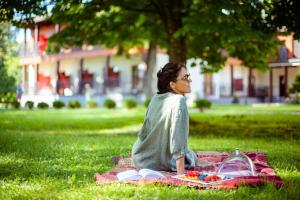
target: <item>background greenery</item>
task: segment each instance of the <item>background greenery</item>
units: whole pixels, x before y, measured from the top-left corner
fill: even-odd
[[[22,71],[17,57],[18,53],[18,46],[16,41],[16,29],[11,27],[10,23],[1,22],[1,19],[0,22],[0,93],[5,92],[10,92],[15,91],[16,84],[20,84],[21,78],[21,73]]]
[[[260,151],[267,154],[271,165],[284,180],[286,185],[278,190],[271,185],[256,187],[241,187],[236,190],[198,190],[186,187],[175,187],[160,185],[139,186],[118,184],[96,186],[93,176],[96,171],[102,173],[112,168],[111,157],[115,155],[127,156],[136,138],[137,133],[141,127],[146,109],[141,107],[129,110],[125,109],[82,109],[72,110],[68,109],[54,110],[0,110],[0,199],[138,199],[196,199],[200,198],[215,199],[298,199],[300,191],[300,150],[299,145],[300,115],[300,107],[295,106],[265,107],[237,106],[213,106],[211,110],[201,113],[196,110],[190,110],[191,120],[189,145],[194,150],[232,151],[235,147],[239,147],[243,151]]]

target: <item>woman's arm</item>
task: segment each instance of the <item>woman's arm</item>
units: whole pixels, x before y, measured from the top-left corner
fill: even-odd
[[[177,174],[184,174],[185,172],[185,157],[183,156],[181,157],[176,160],[176,164]]]

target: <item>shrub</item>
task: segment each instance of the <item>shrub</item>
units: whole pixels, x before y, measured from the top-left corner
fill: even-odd
[[[135,99],[126,99],[124,102],[126,108],[131,109],[131,108],[135,108],[137,105],[137,103]]]
[[[4,101],[4,94],[2,93],[0,93],[0,103],[3,103]]]
[[[239,104],[239,98],[235,95],[234,95],[232,100],[232,104]]]
[[[4,99],[6,103],[11,103],[15,101],[16,99],[16,94],[11,92],[7,92],[6,94],[5,92]]]
[[[39,102],[37,105],[38,108],[41,109],[45,109],[49,108],[49,105],[47,103],[43,102]]]
[[[28,101],[25,103],[25,107],[28,107],[26,108],[32,109],[34,106],[34,102],[32,101]]]
[[[147,109],[151,101],[152,97],[146,97],[148,98],[144,101],[144,105]]]
[[[14,108],[14,103],[16,100],[16,94],[11,92],[3,92],[5,93],[0,93],[0,103],[6,108],[8,108],[11,104]]]
[[[96,100],[91,99],[91,101],[90,99],[87,103],[87,107],[90,108],[94,108],[98,107],[98,104]]]
[[[110,99],[106,99],[104,102],[104,107],[105,107],[109,109],[115,108],[116,106],[116,102],[114,100]]]
[[[299,73],[296,77],[294,82],[289,90],[290,93],[300,93],[300,75]]]
[[[296,78],[290,89],[289,87],[289,91],[291,99],[290,102],[293,103],[297,104],[300,103],[300,75],[299,73],[296,77]]]
[[[19,109],[20,107],[20,102],[19,102],[16,100],[15,100],[10,104],[14,107],[12,108]]]
[[[70,100],[68,103],[68,107],[73,109],[78,108],[82,107],[81,106],[81,104],[76,100]]]
[[[208,109],[210,108],[212,103],[208,100],[206,99],[196,99],[195,102],[197,108],[202,112],[205,110],[203,109]]]
[[[63,101],[57,100],[53,102],[53,107],[57,109],[60,109],[64,107],[65,105],[65,103]]]

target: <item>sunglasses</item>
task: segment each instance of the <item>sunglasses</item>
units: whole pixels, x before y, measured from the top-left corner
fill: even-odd
[[[177,79],[180,80],[191,81],[191,78],[190,73],[185,74],[181,79]]]

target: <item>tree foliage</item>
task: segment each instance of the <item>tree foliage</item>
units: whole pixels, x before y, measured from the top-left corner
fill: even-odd
[[[299,73],[296,77],[294,82],[289,90],[291,93],[300,93],[300,75]]]
[[[270,1],[252,0],[234,0],[230,1],[208,0],[146,0],[142,1],[130,0],[41,0],[13,1],[3,0],[0,11],[1,16],[0,21],[7,20],[26,19],[36,15],[47,13],[47,5],[53,4],[53,20],[67,24],[67,28],[58,35],[54,37],[58,44],[68,46],[86,43],[95,44],[103,44],[109,47],[117,45],[121,51],[137,45],[143,46],[153,39],[159,46],[167,49],[171,61],[185,62],[189,58],[200,58],[204,70],[215,71],[221,67],[229,56],[235,57],[241,60],[245,66],[262,69],[267,69],[269,56],[273,54],[276,46],[275,37],[278,32],[288,34],[294,31],[295,37],[299,37],[299,14],[297,10],[299,3],[295,0],[274,0]]]
[[[29,23],[33,23],[33,17],[41,15],[45,15],[47,12],[47,6],[54,1],[40,0],[1,0],[0,3],[0,22],[11,22],[16,25],[21,26],[23,26]]]
[[[268,28],[261,11],[268,9],[268,3],[261,1],[227,1],[209,0],[207,1],[194,1],[194,3],[191,7],[188,16],[184,18],[184,23],[183,32],[189,35],[188,40],[189,57],[199,57],[209,63],[204,65],[204,70],[213,71],[220,69],[221,66],[228,57],[228,56],[235,57],[241,60],[245,66],[261,69],[266,69],[268,66],[268,56],[273,54],[276,46],[275,35],[275,31]]]
[[[59,23],[67,23],[67,28],[57,35],[53,37],[51,41],[57,41],[56,44],[65,45],[81,45],[82,43],[97,44],[103,44],[107,46],[119,46],[119,49],[128,48],[137,45],[143,46],[147,40],[155,40],[158,45],[167,49],[171,61],[185,62],[189,58],[200,58],[204,71],[215,71],[221,68],[221,67],[229,56],[239,58],[245,66],[262,69],[267,69],[269,55],[272,55],[276,49],[275,32],[268,24],[263,13],[268,11],[271,5],[267,2],[257,0],[251,1],[226,1],[210,0],[206,1],[202,0],[187,1],[177,0],[172,1],[168,0],[163,1],[151,0],[140,1],[138,4],[132,0],[85,1],[61,0],[56,5],[53,10],[53,20]]]
[[[144,47],[150,40],[158,41],[162,45],[166,38],[161,37],[160,30],[161,26],[160,21],[156,18],[152,18],[145,13],[133,12],[125,10],[117,6],[112,5],[107,8],[103,6],[103,7],[94,2],[84,3],[66,3],[66,1],[62,1],[57,3],[55,8],[52,11],[51,20],[55,22],[55,23],[66,24],[67,28],[64,29],[50,39],[50,45],[52,41],[53,46],[58,45],[61,47],[80,46],[83,44],[100,45],[104,45],[107,47],[118,47],[120,53],[125,52],[130,48],[134,46]]]
[[[266,19],[268,21],[270,26],[274,29],[280,30],[278,31],[283,34],[287,34],[294,33],[294,37],[299,40],[300,36],[300,14],[299,10],[300,6],[300,2],[296,0],[272,0],[272,3],[269,10],[268,15]]]
[[[10,24],[2,22],[1,24],[0,22],[0,92],[6,92],[15,91],[15,85],[16,80],[19,80],[20,76],[19,70],[16,68],[18,67],[17,54],[16,44],[13,40],[13,33],[12,33]]]

